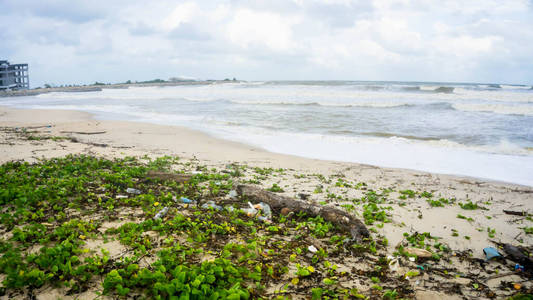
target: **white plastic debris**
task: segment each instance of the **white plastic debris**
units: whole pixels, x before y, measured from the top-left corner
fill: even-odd
[[[228,194],[228,197],[233,198],[237,197],[237,192],[235,190],[231,190]]]
[[[248,201],[249,208],[241,209],[250,217],[254,217],[258,212],[258,210],[249,202]]]
[[[219,211],[223,209],[222,206],[217,205],[214,201],[211,200],[205,203],[200,207],[205,208],[212,208],[216,210],[220,210]]]
[[[133,188],[127,188],[126,191],[126,193],[133,194],[141,194],[141,191],[137,189]]]
[[[311,246],[308,246],[308,250],[313,253],[315,253],[319,250],[313,245],[309,245]]]
[[[397,257],[389,256],[387,258],[389,261],[389,269],[393,271],[397,271],[399,267],[399,259]]]
[[[129,197],[125,195],[124,195],[118,195],[114,198],[119,199],[124,199]]]
[[[154,217],[155,220],[160,219],[164,217],[167,213],[169,209],[169,207],[165,207],[161,209]]]

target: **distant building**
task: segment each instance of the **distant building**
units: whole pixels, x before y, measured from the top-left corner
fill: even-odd
[[[0,60],[0,90],[5,90],[9,89],[13,90],[22,89],[29,89],[28,64],[11,64],[6,60]]]

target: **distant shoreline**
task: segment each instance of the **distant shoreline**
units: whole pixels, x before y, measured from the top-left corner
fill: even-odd
[[[57,87],[47,88],[40,88],[25,90],[0,91],[0,97],[32,96],[54,92],[90,92],[101,91],[104,89],[127,89],[130,87],[141,87],[164,86],[173,86],[196,85],[203,85],[240,82],[242,81],[224,80],[206,80],[204,81],[187,81],[165,82],[135,83],[100,84],[96,85],[94,84],[90,85]]]

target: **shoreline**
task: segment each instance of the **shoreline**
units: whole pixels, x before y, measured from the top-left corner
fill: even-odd
[[[0,98],[5,97],[37,96],[37,95],[55,92],[87,92],[102,91],[102,89],[127,89],[130,87],[137,87],[172,86],[195,85],[203,85],[216,84],[242,82],[240,81],[216,80],[207,80],[205,81],[182,81],[170,82],[130,83],[99,84],[72,86],[68,86],[44,88],[36,88],[25,90],[0,91]]]
[[[63,157],[69,154],[84,154],[109,158],[121,158],[127,156],[144,157],[178,156],[181,160],[219,170],[226,170],[228,165],[242,166],[246,171],[243,180],[256,180],[261,187],[268,188],[277,185],[283,189],[282,195],[297,198],[304,193],[310,202],[346,208],[360,218],[365,215],[366,207],[360,202],[374,192],[384,199],[379,208],[391,221],[370,227],[373,235],[385,237],[388,241],[388,253],[392,256],[397,245],[405,242],[405,234],[429,232],[454,251],[467,251],[473,259],[484,259],[482,248],[495,245],[494,241],[526,247],[533,244],[533,235],[526,233],[525,228],[533,227],[533,221],[529,218],[506,214],[502,210],[509,210],[533,213],[533,187],[459,176],[436,174],[405,169],[384,168],[354,163],[318,160],[268,152],[258,148],[235,142],[219,139],[202,132],[180,127],[121,121],[109,121],[95,120],[90,113],[75,111],[45,110],[21,110],[0,106],[0,163],[15,160],[35,162],[42,158]],[[454,267],[475,270],[479,266],[466,266],[461,262],[451,261]],[[271,170],[277,176],[260,176],[256,168]],[[463,278],[456,278],[452,280],[462,286],[471,286],[472,282]],[[490,286],[495,287],[508,278],[491,280]],[[533,288],[533,283],[524,283],[524,288]]]

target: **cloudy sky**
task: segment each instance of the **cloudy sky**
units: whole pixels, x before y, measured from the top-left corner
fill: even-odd
[[[533,83],[533,0],[332,0],[196,1],[96,0],[86,1],[64,0],[0,0],[0,59],[8,59],[13,63],[26,62],[30,64],[30,81],[33,88],[45,83],[62,84],[91,83],[95,81],[114,82],[188,76],[203,79],[222,79],[227,77],[248,80],[374,80]]]

